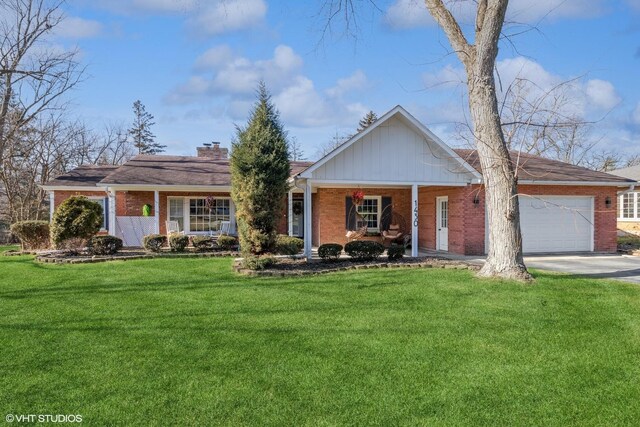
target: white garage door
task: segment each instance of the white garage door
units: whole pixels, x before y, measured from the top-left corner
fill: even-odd
[[[521,226],[523,237],[523,249],[524,253],[549,252],[593,251],[593,197],[587,197],[547,196],[536,198],[524,196],[520,198]]]

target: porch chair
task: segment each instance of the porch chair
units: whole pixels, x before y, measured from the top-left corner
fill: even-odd
[[[387,240],[389,244],[399,240],[404,234],[401,232],[399,224],[390,224],[388,230],[384,230],[382,233],[383,242],[386,244]]]
[[[360,239],[366,235],[367,231],[367,226],[364,226],[356,230],[351,230],[347,231],[346,236],[346,237],[348,241],[352,241]]]
[[[230,227],[231,223],[230,221],[221,221],[220,224],[219,235],[229,235],[230,231]]]
[[[178,221],[172,220],[168,221],[166,221],[166,234],[168,235],[175,234],[184,235],[185,233],[186,232],[180,230],[179,224]]]

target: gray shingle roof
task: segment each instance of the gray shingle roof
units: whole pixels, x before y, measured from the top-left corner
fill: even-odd
[[[640,180],[640,165],[635,165],[637,166],[633,166],[625,168],[618,169],[611,172],[612,174],[623,177],[628,178],[635,180]]]
[[[636,180],[626,178],[608,173],[596,171],[582,167],[525,153],[511,152],[513,162],[519,154],[518,171],[518,177],[520,181],[576,182],[577,184],[591,182],[606,183],[611,182],[613,186],[627,183],[632,184]],[[478,171],[481,172],[477,151],[468,149],[455,149],[454,151]]]
[[[210,158],[189,156],[147,155],[139,155],[127,162],[100,182],[105,185],[173,185],[196,186],[231,186],[230,160],[214,160]],[[291,162],[293,176],[311,164],[307,162]]]
[[[105,165],[82,165],[53,179],[45,185],[50,186],[87,187],[93,187],[110,174],[119,168],[119,166]]]

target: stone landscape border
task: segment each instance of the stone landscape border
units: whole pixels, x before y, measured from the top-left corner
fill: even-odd
[[[282,270],[278,269],[252,270],[242,267],[242,258],[238,258],[234,260],[233,269],[239,274],[252,277],[295,277],[315,275],[356,270],[377,269],[395,269],[418,268],[438,268],[476,271],[480,269],[480,265],[467,262],[432,258],[427,258],[405,259],[402,261],[362,262],[353,261],[343,262],[339,265],[317,261],[312,261],[327,268],[310,270]]]
[[[240,253],[231,251],[222,251],[218,252],[196,252],[174,253],[138,253],[127,255],[126,252],[116,254],[109,256],[73,256],[58,254],[42,254],[36,255],[35,260],[42,263],[69,264],[78,264],[95,263],[113,261],[124,261],[142,259],[169,258],[204,258],[227,257],[237,257]]]

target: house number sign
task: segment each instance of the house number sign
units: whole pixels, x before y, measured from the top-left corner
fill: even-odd
[[[416,227],[418,226],[418,204],[416,199],[413,204],[414,204],[413,215],[414,219],[413,222],[413,226]]]

